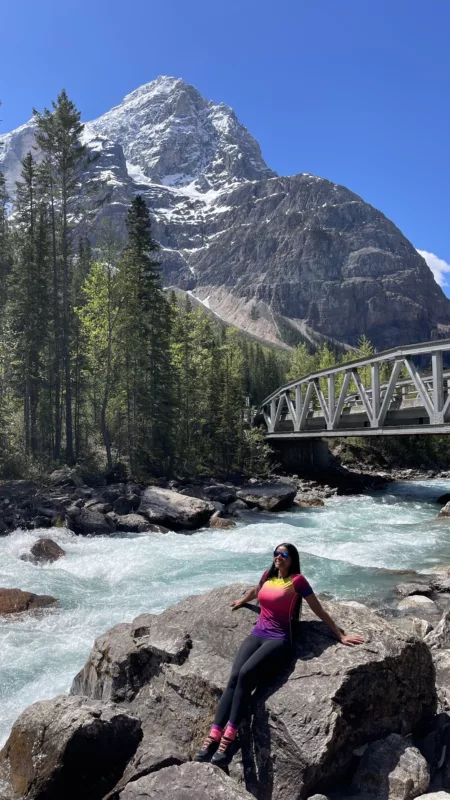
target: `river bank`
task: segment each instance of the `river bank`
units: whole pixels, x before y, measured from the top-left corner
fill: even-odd
[[[67,690],[73,677],[85,661],[95,637],[108,628],[147,612],[158,613],[188,596],[237,581],[256,582],[269,563],[274,545],[285,540],[295,543],[302,555],[302,569],[317,592],[339,600],[364,602],[377,607],[393,608],[395,584],[417,578],[412,571],[427,572],[435,565],[450,562],[450,524],[439,524],[437,498],[450,488],[448,480],[431,480],[425,482],[389,483],[385,489],[357,495],[339,495],[335,492],[323,499],[324,506],[296,508],[278,512],[246,511],[242,518],[236,518],[236,526],[228,530],[202,529],[187,536],[176,533],[128,533],[117,531],[106,536],[78,536],[66,528],[20,530],[0,538],[0,586],[17,587],[60,599],[56,608],[11,619],[3,617],[0,622],[0,741],[4,741],[18,712],[32,702]],[[53,564],[37,565],[21,559],[41,536],[51,536],[67,553]]]

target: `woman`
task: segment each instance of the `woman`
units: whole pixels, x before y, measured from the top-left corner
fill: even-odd
[[[230,763],[233,753],[233,745],[243,713],[248,705],[251,693],[258,683],[264,680],[268,670],[279,670],[287,661],[292,652],[292,622],[298,620],[302,599],[305,598],[313,612],[328,626],[339,642],[350,647],[364,642],[361,636],[344,634],[337,626],[321,605],[308,582],[301,573],[299,554],[295,546],[284,542],[275,548],[272,566],[262,576],[258,585],[251,589],[243,598],[232,603],[232,609],[235,610],[258,597],[261,609],[259,618],[252,632],[241,645],[235,659],[228,684],[219,703],[213,725],[194,760],[204,762],[209,761],[219,766],[225,766]]]

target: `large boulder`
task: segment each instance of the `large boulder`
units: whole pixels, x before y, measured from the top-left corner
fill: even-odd
[[[138,511],[152,523],[159,524],[176,531],[181,530],[193,530],[205,526],[216,509],[212,503],[175,492],[171,490],[158,487],[149,487],[142,493],[140,505]]]
[[[255,507],[265,511],[279,511],[288,508],[292,505],[297,493],[297,486],[293,482],[287,481],[280,481],[276,482],[260,482],[247,485],[238,490],[237,497],[242,500],[250,507]]]
[[[411,746],[409,742],[397,734],[392,734],[382,740],[376,741],[370,744],[363,756],[354,777],[354,783],[358,790],[366,795],[382,800],[411,800],[428,789],[430,781],[430,775],[427,763],[417,748]]]
[[[67,523],[69,528],[75,533],[81,535],[108,535],[115,530],[115,525],[112,519],[106,516],[102,513],[98,511],[87,509],[75,509],[67,509]]]
[[[403,598],[398,604],[398,609],[403,612],[409,612],[434,615],[439,614],[439,609],[432,599],[421,594],[415,594]]]
[[[17,589],[0,588],[0,615],[12,613],[17,613],[39,609],[54,605],[58,602],[55,597],[44,595],[38,595],[31,592],[24,591]]]
[[[128,784],[126,788],[119,794],[120,800],[195,800],[237,800],[255,800],[242,786],[237,786],[235,782],[221,771],[208,764],[200,764],[191,762],[177,766],[172,766]]]
[[[261,800],[305,798],[334,781],[351,762],[355,748],[394,732],[405,735],[434,712],[436,701],[431,653],[423,641],[410,637],[367,609],[323,603],[341,628],[365,635],[365,644],[350,649],[336,642],[326,627],[305,608],[291,663],[269,684],[261,687],[252,699],[251,710],[240,726],[242,751],[233,760],[230,773],[240,781],[244,778],[248,789]],[[141,615],[133,623],[120,625],[98,638],[87,664],[74,681],[72,692],[122,703],[141,719],[148,754],[158,732],[192,757],[213,719],[216,704],[227,682],[232,661],[241,641],[249,634],[257,618],[258,607],[250,605],[233,612],[229,604],[250,588],[239,584],[192,597],[158,615]]]
[[[0,754],[0,769],[8,776],[13,798],[32,800],[100,800],[116,783],[128,761],[136,751],[142,736],[140,721],[122,709],[100,704],[85,698],[60,696],[50,700],[38,702],[28,707],[15,722],[8,740]]]
[[[49,480],[50,484],[55,487],[74,487],[79,488],[83,486],[83,481],[79,474],[74,470],[67,467],[63,467],[56,470],[50,475]]]
[[[65,555],[65,550],[50,538],[39,538],[32,547],[30,552],[33,559],[38,563],[52,563]]]

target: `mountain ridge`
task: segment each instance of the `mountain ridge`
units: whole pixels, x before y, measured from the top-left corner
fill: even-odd
[[[123,229],[125,210],[136,193],[142,193],[150,210],[154,235],[159,243],[164,284],[190,292],[222,319],[268,341],[332,341],[352,347],[363,333],[379,348],[450,335],[450,302],[435,281],[427,264],[392,221],[347,188],[310,174],[280,177],[266,165],[258,144],[227,105],[204,99],[195,87],[171,76],[161,76],[126,95],[122,102],[85,126],[84,139],[92,157],[83,177],[96,187],[85,206],[86,217],[91,228],[101,216],[112,217],[118,229]],[[33,122],[0,137],[0,160],[11,188],[20,171],[20,160],[33,143]]]

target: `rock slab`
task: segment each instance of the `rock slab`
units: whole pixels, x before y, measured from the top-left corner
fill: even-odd
[[[246,783],[246,788],[260,800],[292,800],[293,786],[300,797],[307,797],[333,783],[352,760],[355,748],[393,733],[406,735],[435,709],[436,701],[431,653],[423,641],[409,637],[367,609],[323,603],[343,630],[364,634],[365,644],[351,649],[336,642],[326,627],[305,608],[292,661],[273,681],[261,687],[252,699],[251,711],[240,727],[241,754],[236,756],[230,768],[231,776]],[[141,615],[133,623],[120,625],[98,638],[88,662],[73,683],[72,692],[124,703],[124,707],[141,719],[147,749],[156,735],[162,735],[192,757],[213,719],[216,704],[226,684],[234,654],[257,620],[258,607],[250,605],[233,612],[229,604],[250,588],[239,584],[187,599],[159,615]]]
[[[143,492],[138,512],[154,524],[160,524],[172,530],[194,530],[206,525],[215,510],[214,505],[210,502],[180,494],[171,490],[158,487],[149,487]]]
[[[392,734],[384,739],[370,744],[363,756],[354,778],[354,784],[363,793],[381,800],[385,798],[389,800],[412,800],[419,794],[423,794],[428,789],[430,778],[428,765],[418,749],[410,745],[403,737],[396,734]]]
[[[51,700],[39,702],[28,707],[15,722],[8,740],[0,754],[0,767],[9,777],[13,798],[32,800],[100,800],[119,778],[127,762],[137,749],[142,735],[140,721],[121,710],[78,697],[59,696]]]

